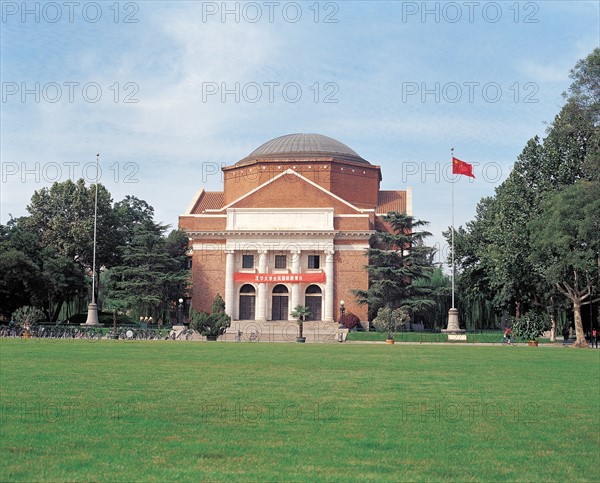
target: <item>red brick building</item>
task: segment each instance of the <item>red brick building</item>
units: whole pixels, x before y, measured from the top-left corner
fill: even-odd
[[[357,305],[350,290],[368,288],[368,277],[364,267],[367,262],[365,254],[371,236],[376,229],[385,229],[380,217],[391,210],[412,214],[412,195],[410,189],[399,191],[380,191],[381,171],[379,166],[371,164],[343,143],[319,134],[291,134],[269,141],[235,164],[224,168],[224,189],[219,192],[200,190],[185,213],[179,217],[179,227],[189,233],[193,272],[192,305],[197,310],[208,310],[216,293],[221,294],[226,302],[226,310],[233,320],[288,320],[290,311],[299,303],[311,309],[313,320],[338,321],[340,301],[345,301],[347,311],[355,313],[365,323],[367,319],[367,307]]]

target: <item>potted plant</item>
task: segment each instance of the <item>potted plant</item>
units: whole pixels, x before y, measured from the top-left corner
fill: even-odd
[[[512,330],[515,334],[517,336],[527,340],[529,346],[538,346],[537,338],[538,338],[549,328],[546,319],[543,314],[533,312],[529,312],[518,318],[511,318],[512,326]]]
[[[306,339],[303,335],[303,323],[307,320],[305,319],[312,315],[309,308],[305,306],[301,305],[297,305],[294,310],[290,314],[291,316],[298,319],[297,323],[298,325],[298,336],[295,340],[300,343],[305,343]]]
[[[394,338],[395,334],[403,327],[405,323],[409,321],[410,317],[406,310],[402,308],[393,309],[388,306],[379,309],[376,317],[373,321],[373,324],[378,331],[386,334],[387,337],[386,344],[395,344]]]
[[[31,333],[32,327],[45,318],[44,313],[39,309],[35,307],[29,306],[23,306],[16,310],[12,315],[12,319],[16,321],[23,329],[23,338],[31,338]]]
[[[196,312],[192,307],[190,310],[190,324],[191,328],[207,338],[207,341],[216,341],[220,335],[222,335],[231,324],[231,317],[225,313],[225,304],[221,296],[217,294],[212,304],[212,313],[210,314],[203,312]]]

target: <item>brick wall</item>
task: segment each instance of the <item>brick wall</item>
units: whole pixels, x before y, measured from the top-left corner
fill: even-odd
[[[288,174],[281,177],[254,193],[241,200],[232,207],[238,208],[269,208],[278,207],[295,208],[318,207],[330,207],[334,208],[336,214],[348,214],[357,213],[351,207],[341,201],[337,200],[318,188],[306,182],[292,174]]]
[[[368,259],[364,255],[364,251],[360,250],[341,250],[335,252],[334,258],[335,298],[334,306],[335,320],[338,321],[340,316],[339,309],[341,300],[345,301],[346,312],[351,312],[358,316],[365,328],[368,320],[368,313],[367,306],[357,304],[355,297],[352,293],[352,289],[361,289],[366,290],[368,287],[368,276],[364,268]]]
[[[226,229],[226,217],[220,216],[204,216],[200,217],[196,216],[179,215],[179,228],[183,230],[192,231],[222,231]]]
[[[192,257],[193,286],[192,289],[192,306],[197,311],[205,311],[210,312],[212,301],[218,292],[224,299],[225,295],[225,254],[222,249],[218,250],[202,250],[194,251]]]

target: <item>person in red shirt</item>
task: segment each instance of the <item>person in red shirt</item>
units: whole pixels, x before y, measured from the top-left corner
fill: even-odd
[[[506,342],[510,345],[511,345],[511,328],[509,327],[507,327],[504,333],[504,338]]]

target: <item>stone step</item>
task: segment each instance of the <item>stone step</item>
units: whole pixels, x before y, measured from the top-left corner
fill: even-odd
[[[295,342],[298,332],[298,325],[296,321],[271,321],[261,322],[253,320],[242,320],[238,321],[232,321],[231,325],[220,339],[226,341],[238,341],[238,332],[239,330],[239,341],[284,342]],[[304,323],[303,332],[306,342],[328,343],[338,342],[340,333],[338,324],[334,322],[314,321],[309,321]]]

